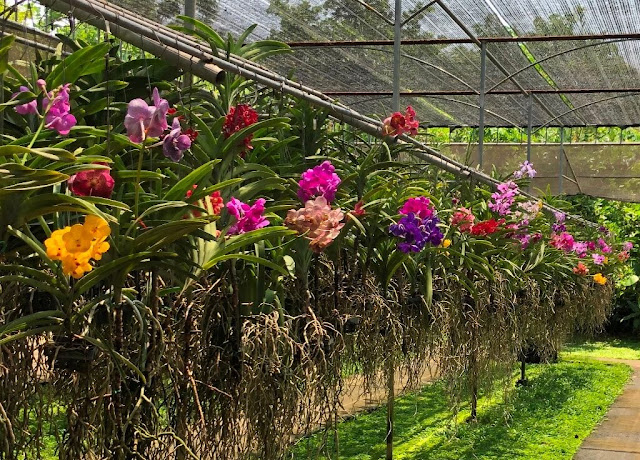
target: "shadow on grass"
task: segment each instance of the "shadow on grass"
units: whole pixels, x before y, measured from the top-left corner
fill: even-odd
[[[627,367],[593,363],[561,363],[553,365],[531,366],[529,371],[530,385],[515,390],[506,407],[501,392],[483,396],[480,401],[480,411],[477,423],[455,425],[447,401],[446,389],[442,383],[435,383],[414,394],[396,400],[395,447],[396,459],[468,459],[481,458],[506,459],[523,458],[550,459],[569,458],[602,416],[629,375]],[[340,459],[369,460],[385,458],[386,410],[381,408],[340,425]],[[319,435],[301,441],[293,451],[292,459],[336,459],[332,436],[329,432],[326,445]],[[608,376],[613,368],[618,369],[608,380]],[[607,395],[609,390],[616,394]],[[467,414],[461,413],[460,420]]]

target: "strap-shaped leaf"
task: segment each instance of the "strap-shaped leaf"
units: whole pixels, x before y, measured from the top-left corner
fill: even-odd
[[[76,159],[74,154],[63,149],[57,148],[29,148],[17,145],[6,145],[4,146],[0,146],[0,156],[6,156],[30,154],[36,156],[41,156],[56,161],[75,161]]]
[[[196,219],[187,219],[183,220],[168,222],[143,232],[134,240],[134,246],[137,251],[147,250],[151,251],[159,247],[164,247],[205,226],[208,222],[204,220]]]
[[[267,190],[286,190],[285,184],[288,180],[278,177],[271,177],[252,182],[240,188],[235,195],[239,200],[246,201],[251,199],[256,195]]]
[[[283,117],[276,117],[260,121],[244,128],[223,141],[221,151],[221,155],[223,155],[235,146],[241,143],[244,138],[257,131],[264,128],[283,129],[289,127],[289,118]]]
[[[16,237],[20,239],[30,247],[51,269],[55,271],[57,267],[55,262],[54,262],[48,257],[43,245],[41,242],[36,240],[23,232],[19,230],[15,229],[9,225],[7,230],[11,234]]]
[[[16,37],[12,35],[6,35],[0,39],[0,73],[3,74],[8,70],[9,64],[9,52]]]
[[[125,181],[136,180],[138,172],[135,170],[112,170],[111,176],[116,180]],[[151,171],[141,171],[139,176],[141,180],[161,180],[167,177],[166,175],[157,172]]]
[[[29,168],[26,170],[18,170],[14,168],[7,169],[7,165],[0,166],[0,195],[13,192],[32,190],[39,188],[48,187],[68,180],[69,176],[60,172],[47,170],[33,170]]]
[[[100,349],[110,355],[115,359],[123,364],[139,376],[143,384],[146,384],[146,379],[142,371],[129,360],[109,346],[103,342],[101,340],[86,336],[77,336],[81,339],[86,341]]]
[[[60,325],[51,325],[47,326],[29,329],[25,331],[8,336],[4,338],[0,339],[0,346],[2,346],[17,340],[20,340],[31,336],[40,334],[46,332],[54,332],[60,328]]]
[[[32,328],[36,326],[42,326],[42,322],[49,323],[55,322],[57,325],[64,317],[64,313],[59,310],[47,310],[23,316],[0,327],[0,336],[13,332]]]
[[[177,254],[164,252],[141,252],[134,254],[120,257],[103,265],[99,266],[81,278],[75,285],[75,292],[82,294],[99,282],[108,278],[115,273],[125,274],[131,271],[132,267],[146,259],[152,258],[156,259],[171,258],[177,257]]]
[[[212,261],[226,254],[239,251],[247,246],[263,240],[282,237],[296,234],[296,232],[280,226],[275,226],[251,231],[240,235],[234,236],[223,242],[217,247],[212,258]],[[209,261],[202,267],[205,269],[209,268],[217,262],[212,263]]]
[[[95,215],[107,221],[116,222],[116,218],[103,212],[87,200],[58,193],[48,194],[33,196],[26,200],[22,207],[22,213],[27,221],[41,216],[60,211],[60,207],[82,213]]]
[[[211,174],[214,166],[220,162],[220,160],[214,160],[202,165],[190,173],[178,182],[165,194],[164,199],[167,200],[182,200],[185,196],[188,190],[191,190],[194,184],[196,184]]]
[[[216,264],[223,261],[228,260],[239,259],[262,265],[277,271],[285,276],[290,276],[290,274],[286,267],[283,267],[271,261],[264,258],[253,255],[241,253],[236,253],[232,254],[228,254],[212,258],[205,265],[205,269],[208,269],[212,267]]]
[[[97,44],[84,47],[74,52],[59,63],[46,79],[47,89],[53,89],[65,83],[75,83],[78,78],[82,76],[91,74],[104,69],[105,63],[104,57],[111,45],[107,43],[102,42]]]
[[[226,45],[225,41],[214,29],[202,22],[189,16],[179,15],[178,18],[186,23],[194,26],[196,30],[189,30],[190,33],[195,34],[202,38],[211,44],[215,48],[225,49]]]

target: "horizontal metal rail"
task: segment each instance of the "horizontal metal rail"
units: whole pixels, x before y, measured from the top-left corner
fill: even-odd
[[[570,35],[544,35],[522,36],[513,37],[511,36],[498,36],[476,37],[477,41],[489,43],[516,43],[539,42],[568,41],[611,40],[640,40],[640,33],[619,34],[615,33],[613,34],[592,34]],[[393,46],[393,40],[342,40],[338,41],[291,41],[286,43],[293,48],[343,47],[374,46]],[[429,38],[425,39],[405,39],[401,41],[401,45],[436,45],[459,44],[467,44],[476,43],[476,41],[470,38]]]
[[[588,94],[611,93],[640,93],[640,87],[632,88],[592,88],[528,89],[524,88],[527,93],[536,94]],[[402,91],[400,96],[407,97],[450,96],[477,96],[479,92],[468,90],[430,90],[420,91]],[[391,96],[392,91],[323,91],[324,94],[330,96]],[[484,93],[487,95],[523,95],[522,90],[501,90],[495,89]]]

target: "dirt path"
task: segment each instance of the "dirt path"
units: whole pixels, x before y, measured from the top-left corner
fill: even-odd
[[[574,460],[640,460],[640,360],[601,359],[601,361],[627,364],[632,367],[633,373],[629,382],[625,387],[622,394],[618,397],[607,413],[602,423],[587,437],[574,457]]]

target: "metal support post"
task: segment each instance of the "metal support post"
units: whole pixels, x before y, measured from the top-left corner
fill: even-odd
[[[532,133],[532,110],[533,102],[532,97],[530,94],[528,97],[528,115],[527,138],[527,153],[526,151],[527,156],[526,160],[531,162],[531,147],[532,141],[531,137]]]
[[[558,156],[559,158],[559,195],[563,194],[563,190],[564,170],[565,164],[566,158],[565,160],[564,141],[564,127],[560,127],[560,148]]]
[[[386,447],[386,460],[393,460],[394,421],[395,389],[395,368],[394,351],[390,349],[387,365],[387,424]],[[402,19],[402,0],[395,0],[394,44],[393,67],[393,92],[392,107],[394,111],[398,111],[400,107],[400,69],[401,47]]]
[[[184,15],[193,18],[197,17],[196,16],[197,0],[185,0],[184,9]],[[183,83],[183,88],[187,88],[191,86],[193,82],[193,76],[190,72],[184,74]],[[186,27],[193,30],[193,25],[187,22]]]
[[[393,86],[392,109],[394,111],[398,111],[400,104],[399,100],[400,94],[400,68],[401,48],[402,16],[402,0],[395,0],[395,17],[394,30],[393,79]]]
[[[192,17],[190,18],[195,18],[196,12],[196,0],[185,0],[185,8],[184,12],[185,16]]]
[[[528,115],[527,136],[527,140],[526,161],[531,162],[532,133],[532,116],[533,98],[531,94],[529,94],[528,99],[528,110],[527,117]],[[529,182],[528,191],[531,192],[531,182]]]
[[[480,83],[479,106],[480,110],[479,114],[478,141],[478,163],[481,170],[483,166],[484,133],[485,121],[485,101],[486,79],[486,56],[487,52],[486,47],[486,43],[481,43],[481,64]]]

